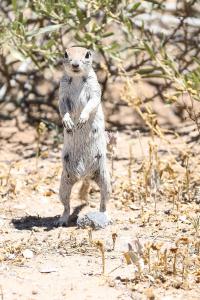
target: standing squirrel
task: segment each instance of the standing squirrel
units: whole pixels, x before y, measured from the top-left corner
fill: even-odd
[[[108,172],[106,159],[106,139],[104,117],[101,104],[101,89],[94,71],[92,67],[92,54],[90,50],[82,47],[73,47],[66,49],[64,56],[64,71],[65,73],[60,82],[59,99],[59,109],[64,127],[64,144],[62,154],[62,160],[63,168],[61,178],[59,193],[60,199],[64,206],[64,211],[59,220],[59,225],[67,225],[70,213],[70,196],[73,185],[79,180],[83,178],[83,184],[80,191],[80,197],[86,200],[90,180],[94,180],[99,185],[101,195],[100,212],[106,212],[106,203],[109,198],[111,189],[109,172]]]

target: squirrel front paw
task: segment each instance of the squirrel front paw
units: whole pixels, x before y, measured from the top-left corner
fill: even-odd
[[[72,130],[74,126],[74,124],[70,117],[69,113],[66,113],[63,118],[62,121],[64,126],[67,130],[72,131]]]
[[[89,118],[89,114],[84,112],[82,112],[80,116],[79,120],[77,124],[77,128],[79,129],[83,127],[83,125],[87,122]]]

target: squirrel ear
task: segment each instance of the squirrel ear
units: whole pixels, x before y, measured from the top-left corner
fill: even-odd
[[[86,59],[89,59],[90,55],[91,57],[91,52],[89,51],[88,50],[85,56]]]
[[[66,51],[65,50],[64,58],[66,59],[70,58],[69,57]]]

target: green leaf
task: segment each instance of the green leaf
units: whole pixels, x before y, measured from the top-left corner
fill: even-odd
[[[36,29],[28,32],[27,31],[26,36],[31,37],[35,36],[49,32],[52,32],[57,30],[64,26],[64,24],[58,24],[54,25],[51,25],[41,28]]]
[[[103,38],[111,36],[115,33],[111,32],[106,32],[108,33],[104,33],[102,36]]]
[[[150,43],[144,42],[144,46],[146,50],[149,54],[152,59],[156,58],[155,57],[155,55],[153,49],[154,48],[150,48],[152,47],[148,44]]]
[[[10,52],[13,57],[18,60],[23,62],[24,61],[26,60],[26,57],[18,50],[14,48],[10,47]]]
[[[16,13],[17,11],[17,1],[16,0],[12,0],[12,3],[13,9]]]
[[[18,21],[19,23],[23,23],[23,12],[19,12],[18,17]]]
[[[129,10],[129,11],[133,11],[137,10],[137,8],[142,4],[139,2],[135,3]]]

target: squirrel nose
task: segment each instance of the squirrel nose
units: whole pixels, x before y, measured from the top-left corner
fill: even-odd
[[[78,68],[79,67],[79,63],[72,63],[72,67],[74,68]]]

